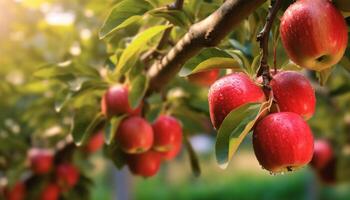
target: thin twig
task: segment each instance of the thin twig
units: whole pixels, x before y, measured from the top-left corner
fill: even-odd
[[[259,33],[257,37],[257,41],[260,42],[260,47],[262,50],[262,56],[261,58],[259,70],[257,76],[262,76],[263,80],[263,85],[265,93],[268,95],[271,89],[269,85],[269,83],[272,78],[270,72],[270,68],[268,64],[269,48],[268,50],[269,36],[270,32],[278,11],[281,6],[282,2],[282,0],[272,0],[268,15],[266,21],[266,22],[261,32]]]

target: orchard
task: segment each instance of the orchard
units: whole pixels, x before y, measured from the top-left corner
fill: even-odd
[[[350,199],[350,33],[350,1],[344,0],[104,0],[0,0],[0,199],[13,200],[158,199]]]

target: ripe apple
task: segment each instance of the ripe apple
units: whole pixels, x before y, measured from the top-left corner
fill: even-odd
[[[127,162],[130,170],[133,174],[145,177],[150,177],[155,175],[158,171],[160,167],[161,161],[161,157],[159,153],[152,150],[146,152],[141,154],[137,154],[129,155]]]
[[[274,173],[276,173],[295,170],[305,165],[311,161],[313,153],[313,136],[309,127],[300,115],[290,112],[280,112],[271,114],[262,119],[256,126],[254,129],[253,138],[253,145],[255,154],[260,164],[264,168]]]
[[[22,182],[17,182],[12,188],[8,189],[5,191],[5,195],[7,200],[24,200],[25,198],[26,191],[26,187],[24,183]]]
[[[130,105],[129,103],[128,96],[128,90],[126,86],[122,85],[116,85],[111,87],[106,91],[106,92],[102,98],[101,103],[101,107],[102,113],[108,117],[111,117],[116,115],[127,114],[125,113],[132,115],[139,115],[141,111],[141,105],[137,107],[137,108],[133,110]]]
[[[53,153],[51,150],[34,148],[29,151],[29,156],[30,166],[32,170],[35,174],[45,174],[51,171],[53,163]]]
[[[344,54],[347,44],[348,36],[346,23],[342,15],[329,0],[299,0],[290,6],[285,12],[281,20],[280,31],[283,46],[291,60],[302,67],[313,70],[321,71],[331,67],[340,61]]]
[[[208,87],[212,84],[217,80],[219,76],[219,72],[221,72],[217,69],[213,69],[215,70],[210,70],[197,73],[193,74],[188,76],[188,80],[193,83],[198,84],[196,85]]]
[[[120,124],[116,134],[116,140],[119,144],[121,148],[125,153],[134,154],[141,153],[145,152],[151,148],[153,143],[154,138],[154,134],[152,128],[152,127],[147,121],[140,117],[136,116],[132,116],[123,120]]]
[[[273,76],[273,78],[270,83],[272,88],[274,97],[281,112],[293,112],[298,114],[307,119],[311,118],[314,113],[315,109],[316,99],[314,90],[309,82],[304,76],[299,73],[290,71],[283,71],[285,72],[280,72]]]
[[[320,140],[316,140],[314,144],[314,152],[312,160],[310,163],[313,168],[320,170],[326,166],[333,158],[333,150],[331,145],[328,141],[323,139],[318,139]]]
[[[345,12],[350,12],[350,4],[349,0],[333,0],[333,2],[338,9]]]
[[[265,95],[261,88],[254,83],[246,74],[242,73],[233,73],[218,80],[210,87],[208,96],[210,115],[211,120],[214,127],[218,129],[226,116],[234,109],[246,103],[261,102],[265,101]]]
[[[56,175],[58,183],[62,188],[70,188],[74,187],[77,183],[79,179],[80,176],[79,171],[76,167],[71,164],[67,163],[63,163],[58,166],[56,170]]]
[[[179,142],[174,143],[174,147],[169,151],[165,152],[159,152],[160,155],[162,160],[166,160],[168,161],[173,159],[181,152],[182,144],[182,137],[181,135],[181,139],[176,140]]]
[[[40,200],[57,200],[59,199],[60,189],[58,185],[54,183],[52,183],[45,186],[40,195]]]
[[[85,150],[89,153],[93,153],[97,151],[102,148],[102,147],[104,144],[104,137],[102,131],[99,131],[99,132],[93,135],[89,140],[85,147]]]
[[[177,145],[179,138],[182,138],[182,128],[180,124],[174,117],[166,115],[162,115],[157,118],[157,119],[153,124],[152,126],[154,134],[153,150],[154,149],[160,152],[166,152],[170,151],[178,145]]]

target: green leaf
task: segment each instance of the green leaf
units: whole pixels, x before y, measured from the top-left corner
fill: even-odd
[[[214,61],[219,61],[226,64],[226,66],[231,64],[235,62],[239,63],[239,61],[233,61],[232,56],[227,52],[218,48],[207,48],[202,51],[196,56],[192,58],[184,64],[184,66],[178,75],[183,76],[187,76],[192,73],[193,69],[199,72],[199,70],[203,71],[207,68],[208,69],[220,68],[222,67],[218,65],[214,66]],[[237,68],[237,65],[233,67]],[[239,66],[241,66],[240,63]],[[232,67],[234,66],[229,66]]]
[[[212,57],[214,58],[210,58],[202,62],[198,65],[196,67],[189,75],[213,69],[225,69],[229,68],[234,70],[237,71],[242,71],[241,66],[240,68],[240,63],[236,60],[232,58]]]
[[[144,0],[124,0],[113,7],[110,13],[103,24],[99,32],[99,38],[102,39],[110,35],[116,31],[124,28],[138,21],[142,18],[142,15],[152,8],[151,4],[148,2]]]
[[[68,60],[70,61],[67,61],[59,63],[52,63],[46,64],[40,67],[34,74],[35,77],[45,79],[51,79],[56,78],[62,80],[69,80],[74,79],[74,75],[73,74],[74,70],[72,61]]]
[[[227,50],[227,51],[232,57],[233,58],[240,61],[242,64],[241,63],[242,68],[250,70],[249,71],[249,73],[250,75],[255,74],[255,71],[252,71],[250,68],[250,63],[246,56],[244,54],[241,50]]]
[[[104,151],[108,158],[110,158],[113,162],[114,164],[118,169],[122,169],[126,162],[125,155],[119,146],[118,143],[114,142],[113,143],[107,146],[105,146]]]
[[[142,74],[135,78],[131,83],[131,85],[128,97],[129,102],[132,108],[133,109],[134,109],[141,104],[140,103],[142,100],[147,90],[149,84],[149,80],[148,77]]]
[[[77,122],[73,124],[72,131],[73,141],[74,139],[75,144],[79,146],[85,144],[87,140],[88,140],[95,130],[97,126],[105,120],[105,118],[103,114],[102,113],[98,113],[94,118],[88,125],[85,123],[78,123],[82,121],[76,120],[74,121]],[[76,117],[80,117],[78,114]]]
[[[119,126],[121,121],[126,117],[125,115],[121,115],[121,116],[111,118],[107,124],[106,125],[104,133],[105,135],[105,143],[108,145],[110,145],[113,141],[117,130]]]
[[[249,103],[241,106],[231,111],[226,117],[222,123],[219,129],[216,141],[215,150],[216,155],[216,159],[220,167],[224,169],[228,166],[228,164],[236,150],[255,123],[258,116],[260,112],[262,106],[258,103]]]
[[[73,94],[72,92],[67,89],[64,89],[60,91],[57,96],[55,100],[55,111],[59,113],[62,109],[67,103],[72,98]]]
[[[126,48],[123,52],[118,62],[114,73],[117,74],[121,75],[126,73],[129,69],[133,67],[139,58],[140,53],[144,50],[149,46],[148,44],[151,39],[169,27],[169,26],[164,25],[160,25],[158,26],[154,26],[138,34],[133,40]]]
[[[333,66],[332,68],[329,68],[319,72],[318,71],[316,75],[318,79],[320,85],[323,86],[325,85],[333,70]]]
[[[164,8],[157,8],[149,12],[150,15],[157,17],[162,17],[169,21],[171,23],[176,26],[182,27],[182,28],[186,29],[191,25],[191,21],[189,19],[186,15],[184,11],[180,10],[177,10],[169,9],[166,7],[162,7]]]
[[[184,141],[186,148],[187,151],[189,156],[191,167],[193,174],[197,177],[199,177],[201,173],[201,170],[198,157],[191,144],[189,140],[187,135],[184,135]]]

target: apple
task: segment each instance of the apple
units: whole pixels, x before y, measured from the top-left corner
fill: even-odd
[[[152,147],[154,139],[154,134],[151,125],[144,119],[140,117],[136,116],[132,116],[122,120],[119,126],[115,137],[121,148],[125,153],[132,154],[142,153],[147,151]]]
[[[89,153],[93,153],[97,151],[103,147],[104,143],[104,138],[103,133],[104,132],[100,131],[99,132],[93,135],[89,140],[85,147],[85,150]]]
[[[62,188],[70,188],[74,187],[77,183],[79,179],[80,176],[79,171],[75,166],[69,163],[63,163],[58,166],[56,170],[56,175],[58,183]]]
[[[122,85],[115,85],[111,87],[110,87],[103,96],[101,102],[101,107],[102,113],[108,117],[111,117],[117,115],[126,114],[135,115],[139,115],[141,111],[141,105],[136,108],[137,109],[132,109],[129,103],[128,96],[128,90],[126,86]]]
[[[182,138],[182,129],[181,125],[174,117],[166,115],[162,115],[157,118],[157,119],[152,125],[154,136],[153,149],[160,152],[165,152],[170,151],[178,145],[177,145],[179,138]]]
[[[253,145],[255,154],[261,166],[265,169],[271,172],[276,173],[295,170],[305,165],[311,161],[313,153],[313,136],[309,127],[300,115],[290,112],[280,112],[278,113],[274,113],[267,116],[257,123],[253,133]]]
[[[281,19],[280,32],[282,43],[287,53],[291,60],[302,67],[317,71],[321,71],[331,67],[340,61],[344,54],[347,44],[348,38],[347,27],[344,19],[342,15],[329,0],[300,0],[289,6]]]
[[[318,139],[320,140],[316,140],[314,144],[314,152],[312,160],[310,164],[313,167],[316,169],[320,170],[326,166],[333,158],[333,150],[331,145],[328,141],[323,139]]]
[[[350,4],[349,0],[333,0],[333,2],[338,9],[345,12],[350,12]]]
[[[29,151],[29,158],[30,166],[32,170],[35,174],[40,174],[38,175],[45,174],[51,171],[53,164],[53,153],[51,150],[34,148]]]
[[[168,161],[173,159],[181,152],[182,144],[182,135],[180,140],[179,138],[175,144],[174,142],[174,146],[170,151],[164,152],[159,152],[160,155],[162,160],[164,160]]]
[[[304,119],[308,119],[312,117],[315,111],[315,107],[316,101],[315,92],[310,83],[302,74],[296,72],[287,71],[280,72],[273,76],[273,78],[270,83],[273,92],[274,98],[276,101],[281,112],[293,112],[301,115]]]
[[[220,70],[216,69],[212,70],[210,70],[196,73],[188,76],[188,80],[193,83],[197,85],[202,86],[208,87],[212,84],[217,80],[219,76]]]
[[[9,189],[8,188],[5,192],[5,195],[7,200],[24,200],[25,198],[26,191],[26,187],[24,183],[22,182],[17,182],[14,186]]]
[[[152,150],[146,152],[141,154],[137,154],[129,155],[127,162],[130,170],[133,174],[145,177],[150,177],[155,175],[159,170],[161,162],[161,157],[159,153]]]
[[[225,118],[232,110],[246,103],[261,102],[265,101],[265,95],[261,88],[254,83],[246,74],[242,73],[232,73],[232,74],[225,76],[218,80],[210,87],[208,97],[210,116],[213,125],[217,130]]]
[[[54,183],[51,183],[46,186],[45,186],[40,195],[40,200],[58,200],[59,198],[60,193],[60,189],[58,185]]]

